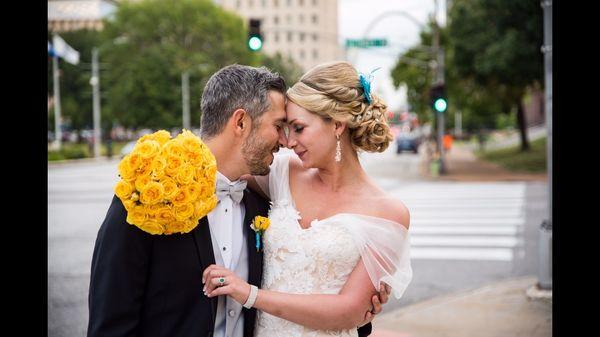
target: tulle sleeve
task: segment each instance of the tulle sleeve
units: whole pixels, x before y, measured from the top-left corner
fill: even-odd
[[[401,297],[412,279],[412,270],[410,260],[410,239],[408,230],[401,224],[381,218],[359,215],[341,215],[346,218],[341,221],[351,234],[359,250],[364,264],[375,289],[379,290],[380,282],[384,282],[391,286],[393,294],[397,300]]]

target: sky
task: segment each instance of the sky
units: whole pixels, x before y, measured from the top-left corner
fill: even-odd
[[[354,49],[347,52],[347,60],[353,64],[360,72],[367,73],[376,68],[382,67],[374,73],[372,85],[373,90],[382,97],[387,104],[389,109],[393,111],[406,108],[406,88],[395,89],[390,74],[398,57],[402,52],[419,43],[419,34],[420,28],[412,21],[402,14],[388,15],[382,18],[380,16],[385,13],[396,12],[404,12],[425,25],[428,17],[433,13],[435,4],[434,0],[338,0],[338,32],[340,36],[340,44],[345,47],[345,39],[357,39],[365,37],[365,32],[367,38],[386,38],[388,42],[388,47],[365,49]],[[445,24],[442,12],[445,1],[439,0],[439,12],[438,19],[441,25]],[[371,24],[371,28],[367,33],[366,30]]]

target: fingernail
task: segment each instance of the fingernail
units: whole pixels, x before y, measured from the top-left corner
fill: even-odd
[[[203,292],[206,293],[206,286],[203,287]]]

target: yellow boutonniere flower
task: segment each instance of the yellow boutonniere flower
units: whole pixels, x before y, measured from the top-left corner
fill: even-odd
[[[186,129],[175,138],[171,139],[170,133],[163,129],[154,133],[141,137],[131,153],[123,158],[118,167],[120,181],[114,186],[115,193],[121,200],[127,212],[127,222],[151,234],[162,235],[160,234],[188,233],[196,227],[200,218],[206,216],[216,205],[216,161],[214,156],[200,138]]]
[[[258,252],[260,250],[261,242],[261,237],[268,228],[270,225],[270,219],[266,217],[260,216],[256,216],[253,220],[252,224],[250,226],[255,232],[256,244],[256,248]]]

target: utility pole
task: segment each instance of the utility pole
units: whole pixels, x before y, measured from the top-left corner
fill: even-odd
[[[60,90],[60,84],[58,63],[59,61],[59,56],[54,52],[53,61],[53,89],[54,95],[55,129],[55,135],[54,150],[61,150],[62,135],[61,124],[61,113]]]
[[[553,177],[552,166],[552,0],[541,0],[541,7],[543,8],[544,26],[544,43],[541,50],[544,55],[545,79],[545,111],[547,134],[547,161],[548,183],[548,219],[541,224],[539,234],[539,257],[538,280],[538,287],[543,290],[552,290],[552,249],[553,203],[552,194],[553,190],[552,181]]]
[[[100,86],[98,58],[98,48],[92,48],[92,76],[90,82],[93,88],[93,126],[94,124],[93,141],[94,157],[100,157],[101,135],[100,122]]]
[[[444,51],[442,47],[440,47],[439,25],[437,16],[438,10],[438,0],[435,0],[433,19],[434,17],[434,27],[433,46],[434,54],[438,58],[435,64],[433,77],[435,85],[444,85],[445,81],[444,74],[445,69],[444,66]],[[437,146],[439,154],[440,168],[440,174],[446,173],[446,166],[444,160],[444,153],[443,142],[445,123],[445,112],[434,112],[437,117]],[[444,6],[444,12],[446,9]]]
[[[182,96],[183,118],[183,128],[189,130],[190,130],[190,112],[189,89],[189,70],[187,70],[182,73]]]

